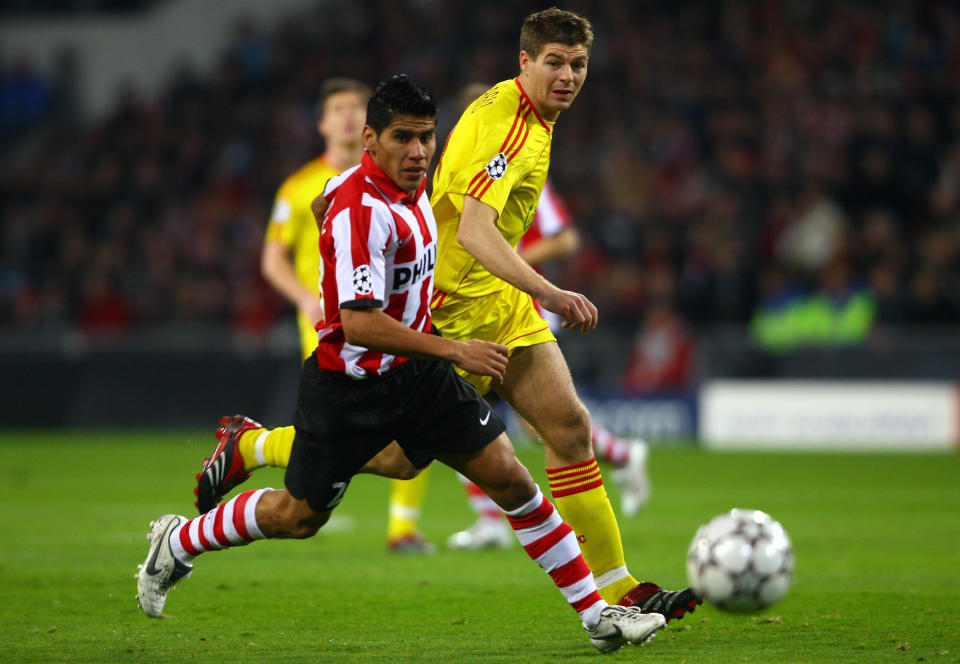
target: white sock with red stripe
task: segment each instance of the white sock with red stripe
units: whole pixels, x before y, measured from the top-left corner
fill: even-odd
[[[625,466],[629,460],[630,452],[630,443],[617,436],[602,426],[594,424],[592,430],[592,442],[596,456],[603,460],[608,462],[618,468]]]
[[[599,594],[591,571],[583,558],[575,534],[570,526],[561,519],[560,515],[537,487],[536,496],[519,508],[505,513],[520,543],[531,558],[549,574],[567,601],[579,614],[585,627],[592,628],[599,621],[600,613],[608,604]]]
[[[258,489],[244,492],[204,514],[189,520],[172,531],[170,535],[170,543],[174,557],[187,564],[194,558],[204,552],[245,545],[253,541],[267,538],[260,529],[256,520],[256,508],[262,494],[273,489]]]
[[[468,503],[473,510],[480,518],[500,521],[503,517],[503,513],[499,506],[478,486],[458,472],[458,478],[465,489],[468,497]]]

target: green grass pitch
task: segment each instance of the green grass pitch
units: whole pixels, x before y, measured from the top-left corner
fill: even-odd
[[[462,553],[441,550],[433,557],[396,556],[385,551],[387,481],[365,476],[356,478],[329,528],[312,540],[264,542],[199,558],[194,576],[169,594],[166,619],[149,620],[136,608],[134,572],[146,554],[147,521],[167,511],[193,515],[192,479],[200,458],[212,449],[211,433],[2,432],[0,437],[0,662],[468,662],[541,663],[599,661],[577,620],[545,575],[521,551]],[[758,615],[728,615],[707,605],[665,629],[644,648],[627,648],[612,656],[619,661],[708,662],[960,662],[960,459],[959,455],[712,453],[688,446],[652,450],[653,503],[635,519],[620,519],[627,559],[634,574],[672,588],[684,584],[684,554],[697,525],[734,506],[764,509],[782,522],[793,539],[797,563],[793,587],[782,602]],[[438,544],[472,518],[451,470],[435,466],[422,521],[425,533]],[[527,446],[520,455],[544,487],[542,451]],[[282,473],[271,469],[257,473],[248,486],[282,486]],[[616,488],[607,483],[616,506]]]

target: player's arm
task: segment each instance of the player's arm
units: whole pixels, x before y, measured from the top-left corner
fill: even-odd
[[[268,283],[315,323],[322,318],[322,307],[316,293],[302,284],[296,275],[289,248],[281,242],[268,240],[264,245],[261,254],[261,272]]]
[[[596,326],[598,318],[597,308],[583,294],[561,290],[539,274],[516,253],[500,232],[496,225],[498,213],[494,208],[466,194],[456,239],[489,272],[536,298],[543,307],[563,317],[565,326],[587,332]]]
[[[518,254],[524,261],[533,266],[539,266],[552,260],[564,258],[574,253],[580,247],[580,237],[578,231],[573,226],[567,226],[555,234],[540,239],[530,246],[518,250]]]
[[[313,199],[310,207],[319,231],[322,230],[322,226],[325,214],[329,206],[330,202],[325,196],[323,192]]]
[[[502,345],[478,340],[459,342],[431,334],[421,333],[406,326],[376,307],[359,308],[341,308],[340,313],[343,332],[348,343],[366,348],[404,357],[427,357],[447,360],[468,371],[502,380],[508,361],[508,348]]]

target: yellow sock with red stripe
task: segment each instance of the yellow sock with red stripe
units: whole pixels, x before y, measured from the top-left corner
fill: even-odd
[[[390,485],[389,512],[387,538],[391,542],[416,534],[418,530],[418,523],[424,498],[431,466],[423,470],[419,475],[409,480],[391,480]]]
[[[546,469],[550,489],[557,508],[563,518],[576,532],[584,558],[593,572],[601,597],[612,605],[617,603],[639,583],[627,570],[618,525],[595,458],[590,461],[565,467]]]
[[[243,433],[237,443],[238,449],[244,461],[244,469],[249,471],[266,466],[279,467],[284,468],[288,465],[295,434],[295,429],[292,425],[273,429],[252,429]]]

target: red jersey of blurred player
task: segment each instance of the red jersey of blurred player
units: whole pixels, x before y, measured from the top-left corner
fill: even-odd
[[[579,232],[571,224],[572,218],[568,209],[563,201],[557,194],[550,180],[546,180],[531,225],[518,244],[516,253],[539,272],[543,272],[542,265],[552,260],[565,258],[575,252],[580,246]],[[557,315],[544,309],[534,300],[538,312],[549,324],[551,331],[556,333],[560,330],[562,319]]]

